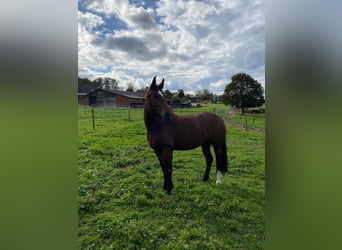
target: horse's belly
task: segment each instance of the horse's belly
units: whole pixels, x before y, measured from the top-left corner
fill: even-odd
[[[204,140],[202,131],[200,131],[195,127],[192,125],[191,129],[183,129],[176,134],[175,133],[174,140],[174,148],[177,150],[187,150],[196,148],[202,145]]]
[[[174,148],[176,150],[189,150],[194,149],[200,146],[200,144],[196,145],[198,144],[194,145],[175,145]]]
[[[175,138],[174,143],[174,149],[177,150],[188,150],[196,148],[202,145],[201,139],[200,141],[199,138],[193,137],[189,137],[189,136],[187,137]]]

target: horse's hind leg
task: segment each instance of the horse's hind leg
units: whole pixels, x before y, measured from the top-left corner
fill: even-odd
[[[226,155],[226,151],[225,153],[224,150],[225,148],[219,146],[215,144],[213,144],[216,157],[216,163],[217,175],[217,179],[216,184],[221,184],[222,182],[222,173],[227,171],[227,162],[223,162],[227,160],[226,159],[224,156]]]
[[[210,151],[210,144],[204,144],[206,145],[202,145],[202,151],[205,157],[206,161],[206,168],[205,173],[203,179],[203,181],[207,181],[209,177],[211,165],[212,165],[213,158]]]

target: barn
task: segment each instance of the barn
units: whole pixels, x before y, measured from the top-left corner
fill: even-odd
[[[97,89],[87,94],[78,95],[78,103],[82,105],[101,107],[133,107],[131,108],[143,107],[145,98],[145,93],[140,93],[123,91],[115,90]]]

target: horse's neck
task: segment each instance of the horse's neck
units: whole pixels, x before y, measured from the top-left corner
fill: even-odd
[[[144,119],[145,125],[147,129],[148,130],[152,130],[156,128],[161,128],[161,125],[162,127],[164,123],[161,118],[161,117],[155,114],[156,113],[149,112],[145,110],[144,113]],[[174,115],[173,111],[170,108],[169,112]]]
[[[149,112],[148,113],[145,109],[144,114],[144,119],[145,125],[147,129],[148,130],[152,130],[153,126],[157,123],[157,119],[153,113]]]

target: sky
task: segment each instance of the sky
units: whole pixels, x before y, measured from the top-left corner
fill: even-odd
[[[93,79],[100,77],[108,77],[116,79],[124,90],[130,82],[137,89],[151,85],[152,77],[157,76],[157,82],[165,79],[164,89],[168,89],[173,92],[182,89],[187,93],[195,93],[200,90],[207,89],[214,94],[221,94],[233,75],[240,72],[247,73],[265,87],[265,25],[264,0],[206,0],[200,1],[186,0],[161,0],[157,1],[145,0],[78,0],[78,77]]]

